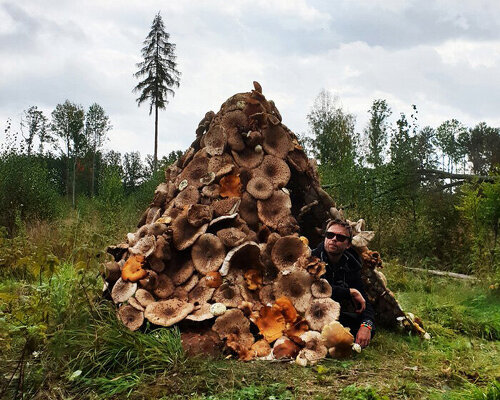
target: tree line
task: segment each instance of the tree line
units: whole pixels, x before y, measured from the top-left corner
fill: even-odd
[[[308,115],[309,134],[302,136],[303,145],[318,162],[323,185],[351,219],[365,218],[370,229],[377,231],[374,247],[391,256],[418,263],[441,263],[445,267],[462,269],[465,273],[480,268],[499,273],[498,241],[500,210],[500,128],[488,126],[484,121],[470,128],[455,119],[446,120],[437,127],[419,126],[417,106],[413,105],[410,115],[402,113],[396,118],[392,118],[392,110],[385,99],[375,99],[368,111],[369,121],[361,132],[356,132],[354,115],[344,110],[339,104],[339,100],[327,91],[321,91]]]

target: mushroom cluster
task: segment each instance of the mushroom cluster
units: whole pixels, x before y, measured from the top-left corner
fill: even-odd
[[[196,139],[182,157],[166,169],[164,182],[157,187],[152,201],[140,220],[137,231],[128,234],[125,242],[107,248],[113,259],[105,264],[106,287],[118,310],[118,317],[130,330],[138,330],[146,320],[151,324],[167,327],[177,323],[183,333],[184,345],[189,354],[196,353],[195,347],[202,350],[223,344],[245,361],[255,358],[296,358],[301,363],[312,363],[327,355],[329,335],[325,340],[321,335],[322,329],[338,320],[341,306],[331,299],[332,288],[323,277],[325,264],[313,256],[307,243],[318,244],[325,221],[337,212],[334,201],[321,189],[315,164],[307,158],[295,135],[281,121],[281,116],[273,102],[266,100],[258,83],[254,81],[254,91],[234,95],[225,102],[218,113],[208,112],[196,131]],[[370,238],[365,234],[364,247]]]

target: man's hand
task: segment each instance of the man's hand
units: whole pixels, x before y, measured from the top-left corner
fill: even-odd
[[[367,347],[369,345],[371,338],[371,333],[370,329],[364,326],[361,326],[358,331],[355,342],[357,343],[363,348]]]
[[[365,310],[366,306],[366,302],[362,295],[361,294],[357,289],[351,288],[350,290],[350,294],[352,298],[356,304],[356,313],[361,313]]]

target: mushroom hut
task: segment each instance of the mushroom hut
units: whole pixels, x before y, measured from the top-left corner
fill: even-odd
[[[284,125],[274,102],[266,99],[259,84],[255,82],[252,92],[236,94],[223,103],[218,113],[208,112],[199,124],[194,142],[178,161],[166,169],[164,182],[159,185],[135,232],[128,234],[124,242],[107,248],[113,259],[105,264],[106,289],[118,309],[118,318],[131,330],[140,329],[146,321],[155,326],[167,327],[177,324],[181,331],[184,348],[189,355],[204,352],[214,354],[220,349],[230,352],[240,359],[295,359],[302,365],[315,362],[328,355],[343,357],[350,355],[353,336],[337,322],[341,306],[331,299],[332,288],[324,278],[325,265],[311,254],[309,244],[316,245],[320,240],[325,221],[340,215],[332,198],[321,188],[315,162],[307,157],[293,132]],[[399,319],[410,329],[426,333],[404,313],[390,291],[380,270],[382,263],[378,254],[366,247],[374,233],[365,231],[361,220],[353,224],[355,237],[352,243],[364,259],[363,276],[369,297],[383,322],[394,323]]]

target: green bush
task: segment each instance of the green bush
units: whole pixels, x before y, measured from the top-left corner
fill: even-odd
[[[52,219],[58,214],[59,206],[59,197],[57,191],[57,185],[51,181],[49,172],[45,164],[41,159],[13,153],[5,153],[0,156],[0,225],[6,226],[10,235],[14,235],[16,228],[16,219],[23,221],[35,219]]]

